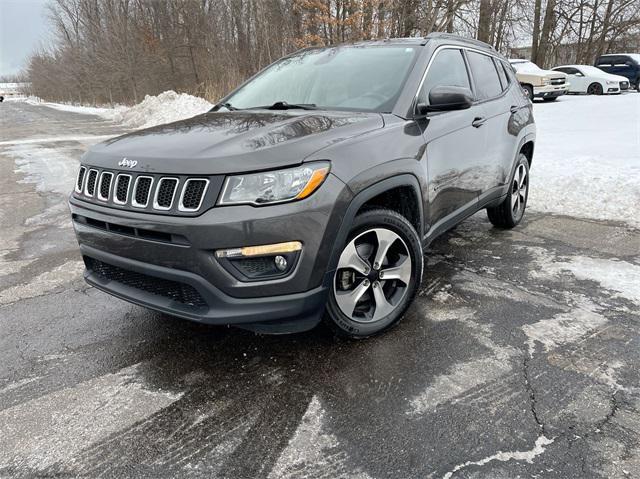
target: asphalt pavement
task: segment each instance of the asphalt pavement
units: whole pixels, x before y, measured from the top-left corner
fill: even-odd
[[[229,478],[585,478],[640,478],[640,232],[622,224],[527,212],[524,223],[513,231],[494,230],[481,212],[437,240],[427,253],[423,286],[403,321],[387,334],[363,341],[340,341],[324,329],[289,336],[261,336],[232,328],[203,326],[152,312],[109,296],[86,285],[66,205],[80,155],[88,145],[124,130],[100,118],[15,102],[0,103],[0,477],[206,477]],[[535,162],[531,187],[535,188]]]

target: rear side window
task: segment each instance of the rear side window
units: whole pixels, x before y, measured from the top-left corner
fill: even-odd
[[[476,93],[478,100],[484,100],[493,98],[501,94],[502,88],[499,76],[493,61],[492,57],[478,53],[470,51],[467,53],[476,88]]]
[[[446,49],[439,51],[429,67],[428,73],[418,96],[420,102],[428,103],[428,96],[430,91],[436,86],[456,86],[470,89],[470,85],[469,78],[465,62],[461,51],[457,49]]]

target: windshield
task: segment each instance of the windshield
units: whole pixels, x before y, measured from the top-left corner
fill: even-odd
[[[528,61],[524,61],[526,62],[512,62],[511,64],[516,71],[519,72],[525,72],[529,71],[533,72],[542,71],[537,65],[532,62]]]
[[[579,68],[579,71],[586,75],[598,75],[602,76],[604,71],[600,69],[592,66],[581,65]]]
[[[416,57],[417,48],[410,47],[404,46],[348,46],[304,51],[277,62],[224,101],[233,107],[241,109],[272,105],[277,102],[292,104],[314,105],[322,109],[354,110],[390,112],[402,88]]]

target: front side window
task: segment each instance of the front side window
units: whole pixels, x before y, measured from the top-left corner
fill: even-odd
[[[459,49],[443,49],[437,53],[429,68],[425,80],[418,96],[418,102],[428,103],[428,96],[430,91],[437,86],[453,86],[462,87],[470,89],[469,77],[462,53]]]
[[[277,102],[312,105],[322,109],[331,109],[387,112],[391,111],[398,97],[416,59],[418,48],[401,45],[387,46],[347,46],[307,50],[286,58],[269,67],[263,72],[224,101],[234,107],[242,109],[270,106]]]
[[[476,88],[476,95],[479,100],[484,100],[496,97],[502,93],[502,88],[498,74],[492,58],[486,55],[470,51],[467,53]]]

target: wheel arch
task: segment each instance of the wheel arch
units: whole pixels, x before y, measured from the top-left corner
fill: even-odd
[[[402,210],[384,205],[406,217],[414,226],[422,242],[424,231],[424,224],[423,201],[419,181],[413,174],[404,173],[382,180],[367,187],[354,196],[348,206],[342,220],[341,224],[335,237],[324,280],[325,285],[330,284],[340,255],[342,246],[346,241],[354,219],[358,213],[370,206],[384,206],[376,200],[397,191],[411,192],[414,201],[412,206],[415,210],[411,219],[401,212],[406,205],[401,204],[397,205]]]

